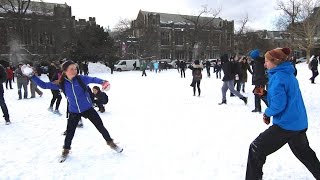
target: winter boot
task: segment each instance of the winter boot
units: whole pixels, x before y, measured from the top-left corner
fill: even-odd
[[[62,115],[59,110],[54,110],[53,113],[58,115],[61,116]]]
[[[48,111],[53,112],[53,107],[50,106],[48,109]]]
[[[245,104],[247,104],[247,97],[241,97],[243,98],[239,98],[244,101]]]
[[[105,112],[105,110],[104,106],[101,106],[99,109],[100,112],[103,113]]]
[[[222,100],[222,102],[220,103],[218,103],[218,105],[227,104],[226,100]]]
[[[255,108],[255,109],[250,112],[257,112],[261,113],[261,109]]]
[[[115,150],[116,152],[121,153],[123,150],[124,149],[120,147],[113,142],[113,140],[109,140],[111,141],[107,141],[107,145],[109,145],[111,149]]]
[[[69,153],[70,150],[68,149],[63,149],[62,154],[63,157],[66,157]]]
[[[12,123],[10,121],[5,121],[7,122],[4,124],[9,125]]]

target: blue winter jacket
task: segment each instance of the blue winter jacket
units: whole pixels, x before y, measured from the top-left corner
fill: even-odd
[[[273,116],[273,124],[275,124],[286,130],[299,131],[307,128],[308,126],[306,109],[305,108],[298,82],[294,75],[294,68],[290,62],[285,62],[280,64],[274,68],[268,70],[269,79],[267,100],[268,100],[269,107],[265,110],[265,114],[269,117]]]
[[[68,103],[68,108],[69,112],[76,113],[81,113],[91,108],[92,108],[92,102],[89,93],[83,89],[76,78],[73,78],[71,81],[66,78],[64,83],[65,93]],[[49,89],[58,90],[62,88],[58,85],[51,82],[45,82],[40,79],[36,76],[32,76],[32,80],[43,89]],[[84,84],[87,85],[91,83],[101,84],[105,81],[103,80],[98,78],[86,76],[79,75]]]

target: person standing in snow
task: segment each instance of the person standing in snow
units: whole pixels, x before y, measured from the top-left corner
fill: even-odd
[[[159,66],[159,62],[157,61],[153,63],[153,67],[156,73],[158,73]]]
[[[203,65],[200,65],[200,64],[199,60],[195,60],[193,64],[188,67],[192,70],[192,75],[193,77],[192,82],[190,86],[193,87],[193,96],[195,96],[196,92],[196,86],[198,90],[198,95],[200,98],[201,92],[200,85],[202,77],[202,73]]]
[[[13,70],[8,66],[6,69],[7,78],[6,81],[6,89],[8,89],[8,82],[9,84],[10,89],[14,89],[12,87],[12,81],[14,77]]]
[[[277,48],[269,51],[265,54],[265,65],[268,69],[269,81],[268,91],[264,91],[258,94],[261,96],[267,96],[268,102],[268,106],[264,113],[263,118],[264,123],[269,124],[270,122],[270,118],[273,117],[273,125],[263,132],[250,144],[246,174],[246,180],[255,180],[262,179],[263,174],[262,169],[267,156],[275,152],[283,146],[288,143],[291,150],[298,159],[303,163],[316,179],[320,179],[320,163],[314,151],[310,148],[306,133],[308,126],[308,120],[306,111],[298,81],[294,75],[294,69],[291,63],[287,59],[291,51],[289,48]]]
[[[206,63],[205,64],[206,69],[207,73],[207,75],[210,79],[211,73],[210,75],[211,62],[207,59]]]
[[[83,68],[84,75],[88,75],[89,73],[88,63],[86,61],[85,63],[84,61]]]
[[[220,60],[219,59],[215,62],[214,69],[214,73],[216,73],[216,79],[219,79],[217,78],[221,79],[221,75],[222,65]]]
[[[0,67],[0,84],[1,82],[0,87],[0,104],[3,114],[4,119],[5,117],[6,125],[9,125],[11,122],[9,118],[9,114],[7,106],[5,102],[4,95],[3,83],[6,81],[7,77],[6,71],[4,67],[1,64]]]
[[[59,108],[62,98],[60,90],[51,90],[53,96],[52,97],[48,111],[53,112],[53,113],[58,115],[62,115],[59,110]],[[60,76],[61,76],[61,72],[59,70],[56,66],[57,65],[53,64],[52,65],[55,69],[55,71],[52,70],[51,74],[52,76],[49,80],[51,81],[49,82],[54,82],[58,81]],[[55,109],[53,109],[54,103],[56,103]]]
[[[318,61],[317,57],[313,57],[311,61],[309,63],[310,70],[312,71],[312,77],[310,79],[312,84],[315,84],[315,78],[319,75],[318,68]]]
[[[183,60],[181,61],[180,62],[180,68],[181,78],[185,78],[185,74],[186,64]]]
[[[72,61],[68,60],[62,64],[62,74],[59,80],[58,84],[51,82],[45,82],[40,79],[36,76],[32,75],[31,79],[38,84],[41,88],[46,89],[52,89],[57,90],[61,89],[65,94],[67,98],[69,103],[68,107],[69,111],[69,116],[68,120],[67,131],[64,143],[62,155],[64,157],[68,155],[71,148],[72,139],[73,139],[76,128],[81,117],[88,118],[94,125],[101,134],[106,141],[109,146],[114,150],[120,153],[123,149],[114,143],[114,142],[106,128],[105,128],[101,119],[98,113],[94,110],[90,96],[86,88],[88,84],[92,83],[101,84],[103,89],[106,89],[109,85],[108,81],[93,77],[78,75],[77,68],[76,64]]]
[[[253,60],[253,64],[252,71],[253,69],[252,79],[252,83],[255,87],[253,91],[262,91],[264,90],[267,83],[267,79],[264,64],[264,58],[260,56],[260,53],[258,49],[257,49],[250,51],[250,56]],[[252,112],[261,112],[261,99],[256,93],[255,96],[255,109],[252,110]],[[267,105],[267,102],[264,101],[266,105]]]
[[[247,97],[245,97],[239,93],[239,92],[234,89],[234,78],[235,76],[232,62],[230,62],[227,55],[226,54],[221,57],[222,64],[223,63],[222,67],[224,74],[224,76],[222,80],[223,81],[223,85],[221,89],[222,91],[222,102],[218,105],[227,104],[226,95],[227,90],[229,89],[231,93],[232,93],[237,96],[242,100],[243,100],[246,105],[247,103]]]
[[[141,67],[142,72],[142,76],[147,76],[146,72],[147,66],[146,62],[142,62]]]
[[[30,78],[30,87],[31,97],[29,98],[35,98],[35,94],[37,91],[37,93],[41,98],[43,94],[43,93],[37,86],[36,82],[35,84]],[[38,71],[37,72],[36,68],[32,67],[35,73],[35,75],[39,76]]]
[[[246,83],[248,78],[246,77],[248,76],[247,73],[248,70],[251,74],[253,73],[248,62],[247,61],[247,57],[243,57],[240,61],[240,77],[239,75],[240,79],[239,79],[241,86],[242,91],[244,94],[245,90],[245,83]]]
[[[20,100],[22,99],[22,95],[21,90],[23,86],[24,92],[24,99],[27,99],[28,95],[28,88],[29,78],[23,74],[21,68],[23,65],[23,63],[19,63],[19,64],[18,68],[14,71],[16,72],[14,73],[17,78],[17,83],[19,99]]]

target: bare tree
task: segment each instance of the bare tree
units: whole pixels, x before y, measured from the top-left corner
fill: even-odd
[[[247,46],[244,46],[245,43],[247,43],[247,39],[246,35],[247,29],[246,31],[246,26],[249,21],[249,17],[247,12],[245,16],[241,21],[240,19],[240,27],[238,31],[236,31],[235,36],[235,51],[237,56],[241,53],[243,54],[247,51],[243,48]]]
[[[279,20],[279,27],[283,26],[290,33],[291,37],[291,47],[300,49],[306,51],[307,59],[307,64],[311,55],[311,51],[316,45],[316,37],[319,30],[320,20],[319,22],[320,15],[319,4],[319,0],[289,0],[286,4],[283,0],[278,2],[278,9],[283,11],[283,16]]]
[[[193,55],[193,50],[198,49],[205,49],[208,43],[208,38],[202,38],[201,35],[205,33],[203,31],[210,29],[208,27],[212,26],[213,23],[216,18],[220,13],[222,9],[221,7],[216,9],[209,8],[209,10],[207,5],[204,5],[197,16],[186,16],[182,15],[182,18],[186,20],[187,28],[189,33],[187,35],[186,41],[188,42],[189,46],[189,59],[191,62]],[[205,15],[208,17],[203,17]]]
[[[30,3],[31,0],[1,0],[0,3],[0,8],[4,10],[4,11],[8,13],[9,12],[20,15],[26,14],[27,11],[29,7]]]

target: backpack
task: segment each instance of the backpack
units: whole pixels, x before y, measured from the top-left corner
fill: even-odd
[[[194,69],[193,76],[194,79],[197,80],[201,80],[202,78],[202,76],[201,69]]]

